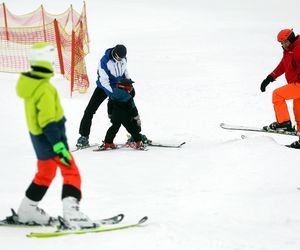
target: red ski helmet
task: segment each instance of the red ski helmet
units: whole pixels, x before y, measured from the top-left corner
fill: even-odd
[[[287,38],[291,37],[289,36],[293,34],[293,29],[284,29],[282,30],[278,33],[277,38],[278,42],[283,42],[287,40],[289,39]]]

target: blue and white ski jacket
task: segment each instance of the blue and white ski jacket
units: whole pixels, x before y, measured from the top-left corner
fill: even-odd
[[[99,63],[97,73],[98,77],[96,83],[98,87],[103,89],[109,98],[115,99],[116,98],[122,98],[118,101],[128,101],[130,96],[126,91],[122,90],[121,95],[123,97],[116,97],[120,95],[120,89],[116,88],[116,83],[120,82],[121,79],[126,78],[130,78],[127,69],[127,59],[126,57],[120,61],[115,60],[112,56],[112,52],[113,48],[108,48],[105,52],[104,56],[101,59]],[[126,92],[126,94],[124,93],[122,92]]]

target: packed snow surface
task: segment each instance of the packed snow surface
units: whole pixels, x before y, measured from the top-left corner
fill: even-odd
[[[181,149],[151,148],[147,151],[119,150],[105,152],[81,151],[73,153],[83,176],[81,209],[92,218],[102,218],[125,212],[124,224],[134,222],[146,214],[150,219],[144,227],[100,234],[77,235],[47,239],[31,239],[24,236],[32,231],[48,231],[54,229],[0,228],[1,249],[31,249],[55,250],[65,249],[80,250],[84,249],[173,250],[300,250],[300,190],[300,151],[282,147],[298,139],[295,137],[223,130],[218,126],[222,122],[252,126],[264,126],[275,120],[271,99],[273,89],[286,83],[283,76],[270,85],[265,93],[260,92],[260,83],[277,65],[282,55],[282,50],[276,39],[278,31],[285,28],[294,28],[295,33],[300,32],[299,0],[254,0],[250,1],[232,0],[225,1],[181,0],[91,0],[86,1],[91,53],[86,58],[91,86],[87,94],[75,94],[70,98],[68,82],[58,75],[51,81],[58,88],[67,119],[67,133],[70,146],[74,148],[78,135],[79,124],[85,108],[95,87],[97,64],[106,49],[117,44],[125,44],[128,50],[128,70],[135,83],[136,95],[135,100],[141,116],[143,132],[154,141],[168,143],[187,142]],[[0,170],[1,207],[0,212],[2,218],[10,214],[10,208],[17,208],[36,171],[36,160],[26,126],[23,101],[16,96],[15,87],[18,74],[1,74],[0,109],[1,119],[0,142],[2,166]],[[6,7],[15,14],[24,14],[32,11],[42,4],[49,13],[61,13],[73,4],[74,9],[81,11],[82,1],[60,1],[56,0],[34,1],[6,0]],[[51,215],[60,215],[62,207],[60,199],[62,179],[58,170],[57,176],[40,205]],[[94,116],[90,141],[101,143],[110,124],[106,112],[106,101]],[[126,140],[126,132],[122,127],[115,141],[121,143]]]

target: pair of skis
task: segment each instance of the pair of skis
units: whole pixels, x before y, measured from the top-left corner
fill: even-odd
[[[120,221],[112,223],[112,224],[107,223],[103,225],[112,225],[110,226],[103,226],[101,225],[94,228],[80,229],[75,230],[69,229],[58,229],[57,231],[51,232],[32,232],[26,235],[29,238],[46,238],[63,236],[70,235],[86,234],[91,233],[98,233],[105,232],[122,230],[130,228],[139,227],[148,220],[148,216],[144,216],[136,223],[129,224],[123,225],[117,225]],[[62,226],[65,222],[63,218],[59,216],[60,227],[64,228],[64,226]],[[114,217],[113,217],[108,220],[113,220],[114,222]],[[119,215],[115,216],[118,217]]]
[[[276,134],[285,135],[296,136],[300,136],[300,134],[299,132],[295,130],[296,131],[275,130],[270,129],[266,130],[262,128],[246,126],[239,125],[235,125],[223,123],[221,123],[220,126],[221,128],[229,130],[249,131],[254,132],[258,132]]]
[[[181,148],[187,142],[183,142],[176,144],[169,144],[150,142],[152,143],[146,144],[145,143],[145,148],[141,149],[137,149],[139,150],[146,151],[148,150],[148,147],[153,147],[170,148]],[[100,147],[99,146],[101,145],[97,143],[93,143],[89,145],[84,147],[77,147],[71,150],[71,152],[75,152],[81,150],[91,148],[95,148],[93,151],[97,152],[98,151],[106,151],[108,150],[98,148]],[[134,148],[130,146],[130,143],[126,143],[124,144],[117,144],[117,148],[115,149],[130,148]],[[95,147],[99,147],[97,148]]]
[[[134,142],[133,143],[117,144],[115,144],[116,148],[106,148],[102,146],[99,146],[95,149],[93,149],[94,152],[105,151],[113,150],[118,149],[133,149],[141,151],[146,151],[148,150],[147,145],[143,145],[142,147],[136,148],[136,146]]]
[[[59,216],[57,224],[51,224],[44,226],[36,224],[26,224],[18,222],[17,219],[18,217],[14,210],[12,209],[13,216],[9,216],[5,219],[0,221],[0,227],[28,228],[50,227],[57,226],[57,230],[53,232],[32,232],[26,235],[27,237],[32,238],[45,238],[62,236],[71,235],[93,233],[98,233],[112,231],[122,230],[135,227],[139,227],[143,224],[148,220],[147,216],[142,217],[138,222],[124,225],[118,225],[124,218],[124,214],[119,214],[115,216],[95,221],[96,226],[92,228],[82,229],[71,229],[67,226],[67,222],[63,218]]]
[[[277,130],[267,129],[267,130],[263,128],[253,127],[248,126],[234,125],[223,123],[221,123],[220,126],[221,128],[229,130],[247,131],[254,132],[265,133],[283,135],[296,136],[300,137],[300,133],[299,132],[295,130],[293,131]],[[290,145],[283,145],[289,148],[295,148],[292,144]],[[244,135],[241,136],[242,140],[243,139],[247,137]]]

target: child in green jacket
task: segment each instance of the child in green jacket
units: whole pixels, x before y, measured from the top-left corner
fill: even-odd
[[[37,171],[31,183],[27,189],[24,197],[14,218],[16,223],[47,225],[55,223],[57,219],[49,215],[43,210],[38,207],[39,202],[42,200],[56,174],[57,168],[60,168],[63,179],[62,195],[63,211],[63,217],[73,228],[93,227],[94,223],[84,214],[79,209],[79,202],[81,199],[81,177],[75,161],[68,148],[67,138],[65,132],[65,120],[64,113],[57,90],[50,82],[50,78],[54,75],[53,71],[53,67],[55,60],[55,51],[54,47],[44,42],[33,45],[28,55],[31,71],[21,74],[17,83],[17,95],[24,99],[26,118],[30,136],[37,158]]]

